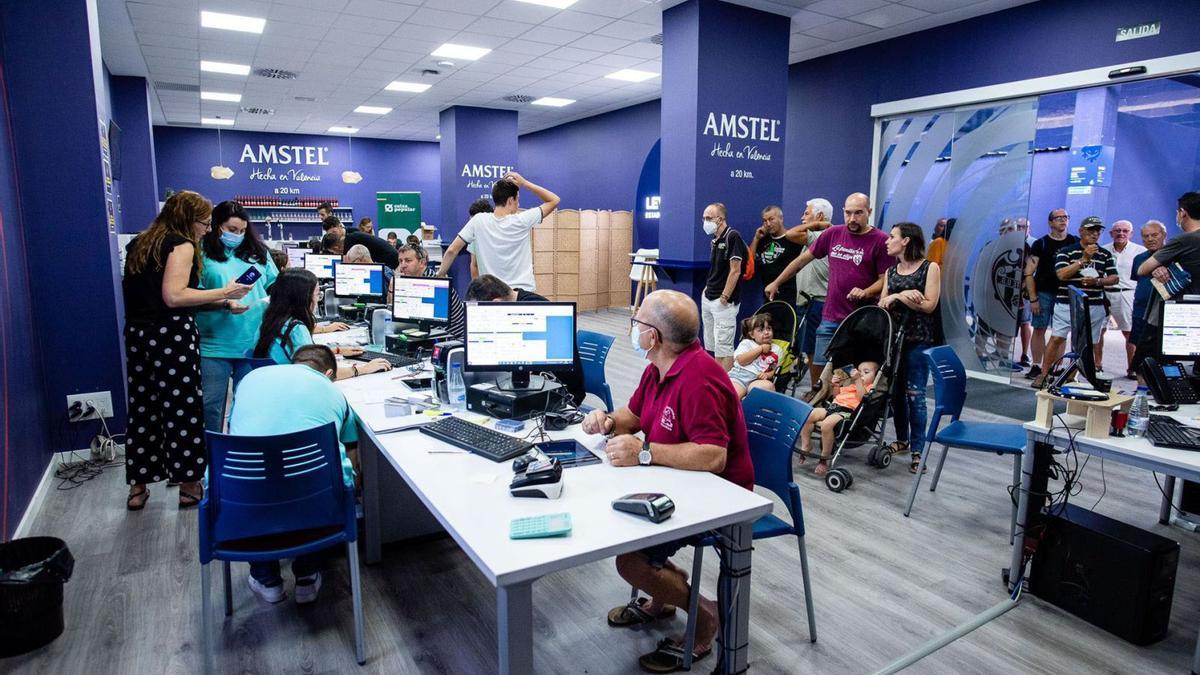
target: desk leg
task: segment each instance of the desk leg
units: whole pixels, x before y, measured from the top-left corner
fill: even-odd
[[[499,671],[502,675],[519,675],[533,672],[532,621],[532,581],[505,586],[497,586],[497,627]]]
[[[359,456],[362,475],[362,500],[364,515],[364,562],[371,564],[378,563],[382,558],[381,548],[380,477],[379,468],[381,451],[368,431],[360,427],[359,432]]]
[[[751,586],[752,521],[727,527],[721,530],[725,540],[720,545],[723,562],[719,583],[719,611],[721,617],[728,617],[729,621],[721,621],[721,662],[724,673],[744,673],[749,667],[749,626]]]
[[[1159,519],[1159,524],[1170,524],[1172,507],[1174,496],[1176,478],[1168,474],[1165,478],[1163,489],[1164,494],[1161,501]]]
[[[1017,580],[1020,576],[1026,535],[1025,530],[1029,517],[1029,505],[1035,461],[1035,451],[1036,441],[1033,432],[1027,432],[1027,440],[1021,463],[1020,489],[1018,493],[1017,522],[1021,536],[1015,538],[1012,547],[1009,571],[1008,586],[1010,590],[1014,588]]]

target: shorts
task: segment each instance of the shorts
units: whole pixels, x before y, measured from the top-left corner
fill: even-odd
[[[841,416],[844,421],[850,419],[854,412],[854,410],[837,404],[830,404],[826,409],[826,419],[835,416]]]
[[[815,349],[816,335],[824,305],[824,300],[812,299],[804,305],[797,307],[797,316],[798,320],[803,317],[804,322],[798,338],[800,352],[804,354],[813,354]]]
[[[1070,336],[1070,306],[1066,303],[1058,303],[1054,310],[1051,332],[1053,337],[1066,338]],[[1094,344],[1100,340],[1102,329],[1106,322],[1108,314],[1105,308],[1101,306],[1094,306],[1090,308],[1091,337]]]
[[[1044,329],[1050,327],[1052,320],[1056,299],[1055,293],[1038,292],[1037,296],[1040,311],[1032,316],[1031,324],[1034,329]]]
[[[654,568],[659,569],[664,567],[668,559],[674,555],[681,549],[686,546],[697,544],[702,541],[702,536],[697,535],[687,537],[662,543],[641,550],[640,552]]]
[[[748,369],[740,367],[735,364],[729,372],[730,380],[741,385],[743,389],[748,389],[751,383],[758,379],[757,375]]]
[[[818,326],[815,335],[815,342],[813,354],[813,361],[814,365],[823,365],[827,362],[826,353],[833,336],[841,322],[822,320]]]
[[[719,299],[711,300],[706,297],[702,297],[701,304],[701,310],[704,335],[704,348],[714,353],[714,357],[721,358],[732,357],[734,353],[737,318],[740,304],[734,303],[722,304]]]
[[[1131,331],[1133,326],[1133,307],[1134,291],[1131,289],[1127,291],[1108,293],[1107,295],[1110,305],[1110,310],[1115,323],[1118,330],[1125,332]]]
[[[1019,326],[1027,323],[1031,323],[1032,317],[1031,303],[1026,300],[1022,300],[1019,316]]]

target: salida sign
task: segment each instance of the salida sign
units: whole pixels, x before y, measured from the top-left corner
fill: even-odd
[[[782,125],[781,119],[722,113],[708,112],[701,135],[715,137],[709,156],[715,158],[772,162],[775,147],[760,145],[764,143],[781,143],[780,129]],[[729,169],[729,178],[746,179],[754,179],[753,170],[744,168]],[[734,145],[734,141],[723,141],[719,139],[734,139],[740,143],[740,147]]]
[[[318,182],[322,179],[320,175],[309,173],[300,167],[315,167],[326,166],[330,164],[326,156],[329,148],[321,146],[250,144],[245,144],[238,163],[256,165],[249,174],[249,180],[256,181],[291,182]]]

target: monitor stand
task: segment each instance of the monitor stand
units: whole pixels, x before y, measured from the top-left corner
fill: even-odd
[[[543,377],[538,375],[532,375],[527,372],[514,372],[498,376],[496,383],[496,387],[502,391],[516,392],[539,391],[545,387],[545,381]]]

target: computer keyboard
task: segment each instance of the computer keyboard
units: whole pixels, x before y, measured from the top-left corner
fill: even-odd
[[[368,351],[364,350],[362,354],[357,356],[347,357],[351,360],[362,361],[364,362],[379,358],[388,361],[394,368],[407,367],[420,363],[421,359],[415,357],[404,355],[399,355],[386,352]]]
[[[1195,451],[1200,451],[1200,429],[1184,425],[1173,419],[1165,416],[1151,415],[1146,435],[1149,441],[1157,447],[1162,447]]]
[[[446,416],[418,428],[420,432],[497,462],[505,461],[524,454],[533,444],[454,416]]]

